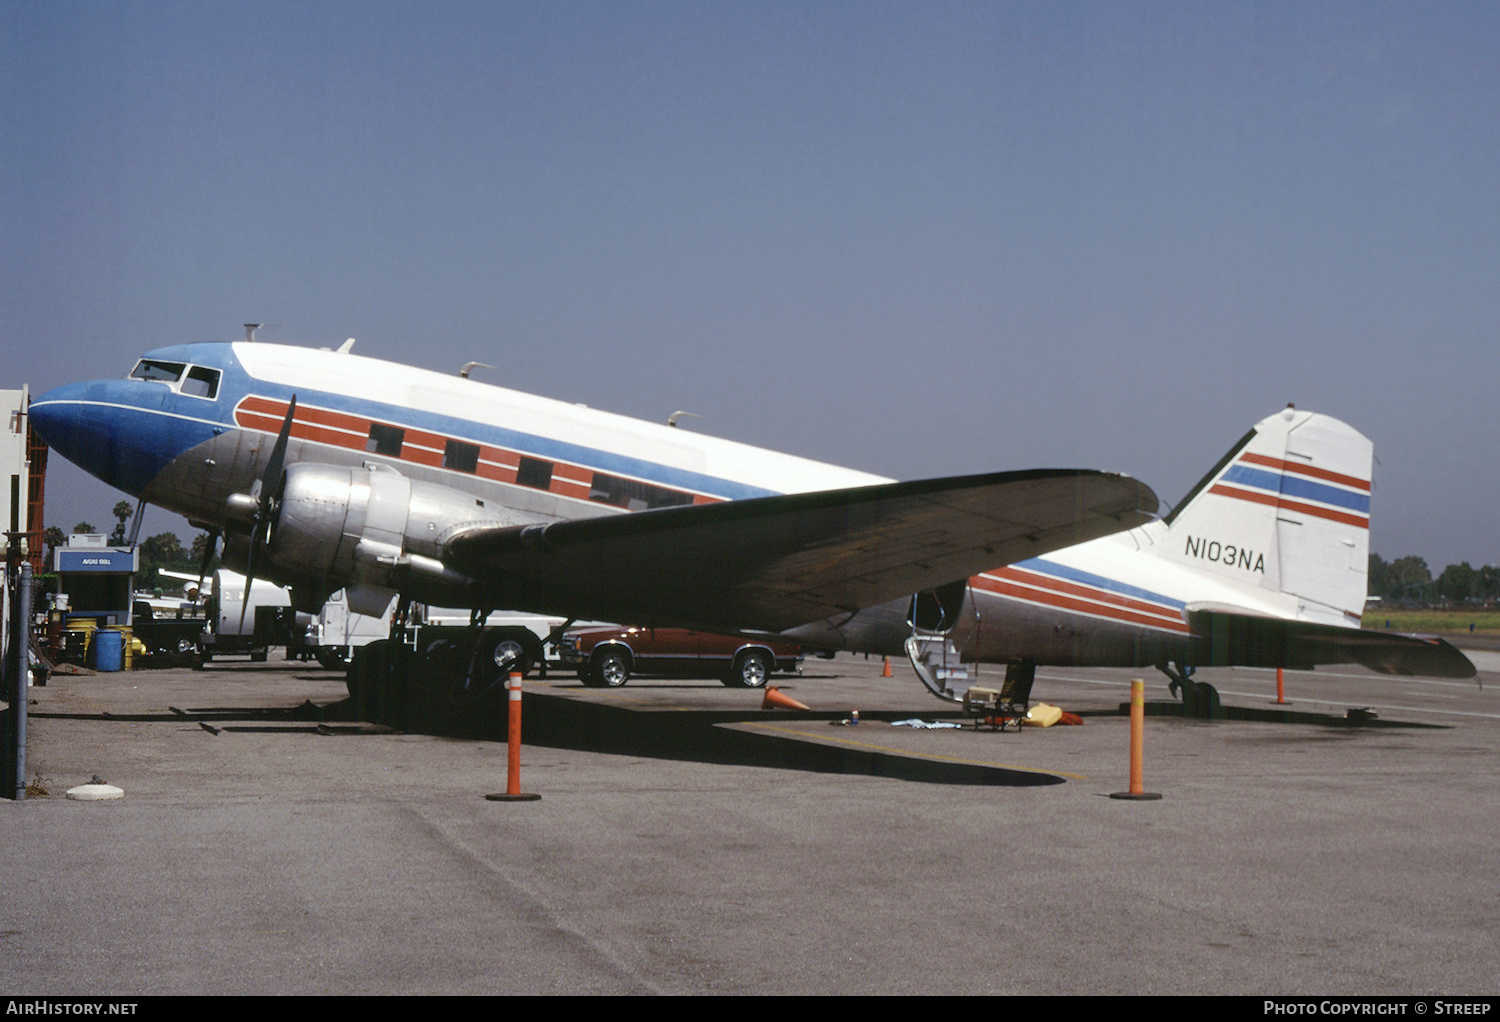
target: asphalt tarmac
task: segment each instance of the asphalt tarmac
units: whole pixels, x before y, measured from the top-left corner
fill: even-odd
[[[506,790],[506,743],[498,720],[475,721],[451,734],[402,733],[352,720],[341,677],[308,664],[216,662],[207,667],[59,677],[31,691],[28,769],[34,796],[0,804],[0,991],[9,997],[253,994],[1172,994],[1485,996],[1500,988],[1500,652],[1475,653],[1483,683],[1381,678],[1350,667],[1286,675],[1288,707],[1274,706],[1275,672],[1216,670],[1197,675],[1217,686],[1230,716],[1213,722],[1151,715],[1145,723],[1145,786],[1159,801],[1112,800],[1128,786],[1128,671],[1040,669],[1033,697],[1081,714],[1084,724],[1002,733],[892,726],[899,719],[956,720],[953,707],[925,694],[904,662],[882,679],[879,659],[808,660],[803,676],[772,682],[812,711],[761,710],[761,694],[707,682],[634,680],[622,690],[588,690],[566,675],[527,683],[520,787],[539,801],[496,803],[483,796]],[[69,801],[63,792],[97,777],[125,791],[116,802]],[[1148,700],[1167,703],[1165,678],[1147,670]],[[1376,720],[1351,724],[1352,707],[1369,707]]]

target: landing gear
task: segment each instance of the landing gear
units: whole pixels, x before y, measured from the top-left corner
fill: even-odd
[[[1190,665],[1161,663],[1156,666],[1169,678],[1169,691],[1175,696],[1181,696],[1184,717],[1204,719],[1215,719],[1223,716],[1219,695],[1214,687],[1208,683],[1191,681],[1191,677],[1196,668]]]
[[[542,656],[540,640],[526,628],[425,629],[418,647],[413,650],[402,638],[377,640],[357,650],[346,678],[356,715],[363,720],[416,731],[458,713],[458,718],[481,717],[506,707],[508,675],[512,672],[529,673]]]
[[[356,719],[397,727],[408,727],[413,689],[411,683],[412,651],[401,643],[382,638],[357,649],[349,667],[346,680]]]

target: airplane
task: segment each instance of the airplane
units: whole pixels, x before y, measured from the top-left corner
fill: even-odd
[[[1194,667],[1230,663],[1269,667],[1357,661],[1386,672],[1465,677],[1475,672],[1461,652],[1438,641],[1361,631],[1372,455],[1370,442],[1338,420],[1289,409],[1260,422],[1173,514],[1158,520],[1156,494],[1129,476],[1086,470],[1031,470],[903,482],[483,383],[463,373],[452,376],[352,354],[352,338],[334,351],[255,342],[248,327],[246,342],[179,344],[145,353],[125,378],[64,385],[32,400],[32,425],[51,448],[107,483],[223,537],[226,565],[291,587],[295,607],[312,612],[341,587],[358,613],[381,613],[393,598],[471,609],[476,623],[499,607],[563,617],[755,634],[787,633],[817,648],[909,655],[928,689],[949,700],[963,695],[926,667],[923,644],[941,638],[963,659],[1002,663],[1028,677],[1038,664],[1160,666],[1189,700],[1212,695],[1189,677]],[[493,651],[497,663],[517,660],[513,649]]]

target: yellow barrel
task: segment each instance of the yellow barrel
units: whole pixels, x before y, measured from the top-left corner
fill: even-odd
[[[67,621],[65,631],[75,633],[75,638],[68,642],[70,648],[76,643],[82,647],[78,652],[80,663],[88,664],[91,649],[93,634],[97,627],[97,619],[90,617],[77,617]]]

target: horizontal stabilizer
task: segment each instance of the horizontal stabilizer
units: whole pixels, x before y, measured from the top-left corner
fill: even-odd
[[[481,582],[497,606],[508,606],[524,593],[525,605],[569,616],[645,624],[682,623],[706,628],[779,630],[880,604],[1002,565],[1141,524],[1156,510],[1157,498],[1146,485],[1125,476],[1080,470],[1034,470],[810,492],[517,527],[475,529],[449,541],[444,563]]]
[[[1410,635],[1305,622],[1290,621],[1214,611],[1199,611],[1188,614],[1194,637],[1188,660],[1198,666],[1232,666],[1310,668],[1318,664],[1343,663],[1358,664],[1379,673],[1431,677],[1468,678],[1477,674],[1474,664],[1458,649],[1439,637]]]

